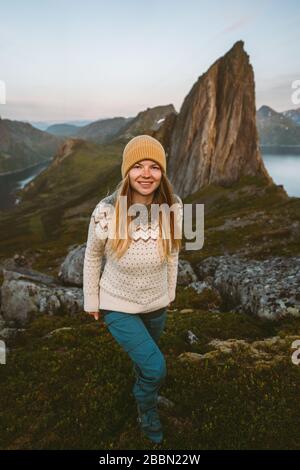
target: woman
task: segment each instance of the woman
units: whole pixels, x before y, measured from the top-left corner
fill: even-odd
[[[133,362],[133,369],[136,375],[133,393],[137,403],[138,421],[142,430],[148,438],[157,443],[162,441],[163,435],[157,407],[158,392],[166,376],[166,364],[165,359],[157,344],[165,324],[167,308],[175,298],[178,267],[178,258],[181,242],[183,206],[181,198],[173,193],[171,184],[166,175],[166,158],[164,148],[157,139],[147,135],[139,135],[130,140],[124,148],[121,171],[122,179],[114,193],[101,200],[94,209],[90,220],[83,269],[84,310],[98,320],[101,312],[105,324],[115,339],[129,355]],[[133,218],[132,209],[138,210],[139,218]],[[156,214],[153,209],[154,205],[161,208]],[[104,270],[100,273],[105,257]]]

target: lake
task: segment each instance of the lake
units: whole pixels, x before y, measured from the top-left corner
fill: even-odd
[[[273,180],[276,184],[282,184],[289,196],[300,197],[300,155],[285,155],[263,154],[263,160],[267,169]]]
[[[287,192],[289,196],[300,197],[300,155],[285,155],[263,154],[263,158],[266,168],[276,184],[282,184]],[[42,171],[50,165],[50,160],[39,164],[31,168],[9,175],[0,175],[0,211],[7,211],[13,207],[16,203],[15,190],[22,188],[33,179]]]
[[[0,211],[8,211],[15,206],[16,202],[15,190],[22,188],[33,179],[46,168],[48,167],[52,160],[48,160],[50,161],[43,162],[29,168],[11,174],[5,175],[0,175]]]

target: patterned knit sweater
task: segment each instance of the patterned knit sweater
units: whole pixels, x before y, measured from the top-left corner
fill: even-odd
[[[114,204],[116,191],[111,195],[106,197],[99,202],[92,213],[90,220],[83,267],[83,279],[84,311],[89,312],[95,312],[102,309],[109,310],[115,310],[134,314],[150,312],[167,306],[175,297],[178,269],[178,251],[173,251],[170,260],[161,261],[158,250],[158,242],[159,228],[158,223],[145,221],[140,213],[140,222],[133,225],[132,240],[130,246],[123,256],[117,260],[110,256],[106,245],[109,221],[112,216],[111,208]],[[183,207],[182,201],[179,196],[175,195],[179,205],[179,210],[176,214],[177,219],[182,225]]]

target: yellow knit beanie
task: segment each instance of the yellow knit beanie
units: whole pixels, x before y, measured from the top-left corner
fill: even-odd
[[[121,168],[122,178],[124,178],[131,167],[140,160],[149,159],[153,160],[158,163],[161,167],[163,172],[166,172],[166,158],[165,151],[162,145],[158,140],[151,136],[147,135],[138,135],[130,140],[126,145],[123,151],[123,159]]]

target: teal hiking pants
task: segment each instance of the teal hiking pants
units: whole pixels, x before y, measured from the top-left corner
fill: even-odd
[[[167,311],[167,307],[149,313],[137,314],[131,314],[123,312],[106,310],[100,310],[103,315],[103,320],[112,335],[118,343],[133,361],[133,371],[135,372],[136,380],[133,387],[133,395],[137,403],[140,407],[141,411],[146,411],[157,406],[158,391],[164,382],[166,375],[166,363],[165,358],[157,344],[165,325]]]

